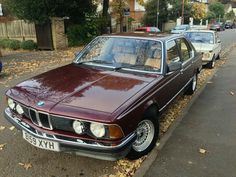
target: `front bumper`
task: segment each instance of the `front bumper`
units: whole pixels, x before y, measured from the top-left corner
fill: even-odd
[[[35,129],[19,119],[13,115],[10,109],[6,108],[4,112],[4,115],[7,120],[14,125],[17,129],[22,130],[30,134],[36,138],[44,139],[45,140],[57,142],[59,143],[60,151],[62,152],[73,153],[79,155],[98,159],[115,161],[116,160],[124,158],[129,152],[134,141],[136,137],[136,134],[134,133],[130,135],[122,141],[123,142],[118,145],[114,146],[107,146],[99,144],[94,143],[92,144],[88,144],[84,142],[78,141],[76,138],[73,142],[73,140],[64,139],[63,136],[59,136],[63,138],[58,138],[52,134],[47,134],[43,132],[40,132]]]

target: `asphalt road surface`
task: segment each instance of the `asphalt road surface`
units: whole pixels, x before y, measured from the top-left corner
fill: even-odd
[[[0,177],[32,177],[30,176],[38,177],[77,177],[82,176],[95,177],[102,176],[106,174],[110,174],[114,172],[114,166],[117,164],[114,162],[104,161],[62,153],[52,152],[35,148],[25,141],[22,137],[22,132],[15,130],[10,130],[11,124],[8,123],[3,116],[3,112],[6,106],[4,93],[7,88],[16,84],[20,82],[25,79],[37,74],[38,73],[30,73],[32,74],[25,75],[17,79],[13,79],[7,86],[0,84],[0,126],[6,127],[4,130],[0,131],[0,145],[7,143],[2,150],[0,148]],[[219,33],[222,43],[223,48],[226,49],[227,48],[236,41],[236,30],[234,29],[232,30],[228,30]],[[33,166],[27,170],[21,165],[29,163]],[[4,77],[0,77],[0,81],[5,79]]]

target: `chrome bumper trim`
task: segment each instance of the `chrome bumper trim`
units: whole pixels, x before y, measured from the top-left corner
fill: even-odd
[[[25,131],[34,136],[37,138],[39,138],[56,142],[68,145],[75,146],[83,148],[93,149],[100,150],[113,150],[118,149],[123,147],[133,140],[135,140],[134,139],[136,135],[137,134],[133,133],[129,136],[120,144],[116,146],[105,146],[98,143],[94,144],[89,144],[85,142],[76,142],[65,140],[59,139],[54,135],[46,134],[42,132],[41,131],[42,135],[37,134],[30,130],[31,128],[32,130],[33,128],[26,123],[22,121],[18,118],[13,116],[10,109],[8,108],[6,108],[4,112],[5,113],[5,117],[14,125],[18,128]],[[35,130],[36,133],[38,131],[34,129]],[[50,137],[46,136],[49,135]]]

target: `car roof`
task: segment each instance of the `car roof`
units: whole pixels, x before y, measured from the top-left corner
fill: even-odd
[[[151,39],[164,41],[174,38],[181,37],[185,37],[181,34],[176,34],[164,33],[160,32],[162,33],[155,33],[139,32],[132,32],[128,33],[116,33],[107,35],[103,35],[103,36],[114,37],[127,37],[140,38]]]
[[[215,33],[215,31],[202,29],[192,29],[185,31],[188,32],[202,32],[200,33],[204,32],[211,33]]]
[[[176,25],[179,26],[191,26],[187,24],[182,24],[180,25]]]

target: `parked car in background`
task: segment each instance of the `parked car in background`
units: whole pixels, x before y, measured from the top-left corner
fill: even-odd
[[[177,26],[173,29],[171,31],[172,34],[178,34],[183,33],[188,30],[190,29],[190,25],[179,25]]]
[[[223,22],[219,22],[220,26],[222,31],[225,31],[225,23]]]
[[[225,29],[225,27],[223,23],[213,23],[215,24],[211,24],[209,29],[211,30],[218,31],[224,31]]]
[[[196,50],[203,53],[203,59],[202,57],[203,64],[208,66],[208,68],[214,68],[216,60],[217,59],[219,59],[221,50],[221,42],[216,32],[215,31],[205,30],[190,30],[186,32],[185,35],[192,43]]]
[[[231,29],[235,28],[235,26],[233,22],[228,21],[228,22],[225,23],[225,29]]]
[[[135,32],[142,32],[155,33],[161,32],[160,29],[159,29],[156,27],[141,27],[136,29],[135,28]]]
[[[78,54],[73,63],[47,72],[27,80],[9,89],[6,93],[8,106],[5,110],[5,118],[23,132],[23,138],[31,144],[39,148],[55,151],[74,152],[80,155],[109,160],[115,160],[126,156],[131,159],[136,159],[150,152],[156,144],[159,133],[159,118],[160,114],[176,96],[183,92],[187,94],[193,94],[196,89],[198,76],[202,66],[201,54],[196,52],[191,43],[182,35],[155,35],[148,33],[130,33],[122,34],[100,36],[96,38]],[[23,153],[23,148],[17,153]]]

